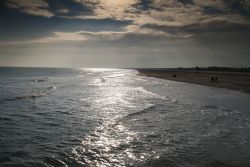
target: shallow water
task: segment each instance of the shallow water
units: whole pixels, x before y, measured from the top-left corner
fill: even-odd
[[[250,95],[233,91],[196,85],[138,76],[136,70],[108,69],[45,69],[23,68],[0,68],[0,79],[0,166],[153,166],[196,167],[250,166]]]

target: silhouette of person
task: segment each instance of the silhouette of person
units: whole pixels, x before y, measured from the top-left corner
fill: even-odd
[[[216,76],[214,79],[215,82],[218,82],[218,78]]]
[[[211,78],[211,83],[214,83],[214,77]]]

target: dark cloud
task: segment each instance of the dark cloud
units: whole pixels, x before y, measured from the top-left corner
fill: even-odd
[[[250,16],[250,1],[246,0],[241,0],[235,1],[237,0],[232,0],[232,1],[230,5],[231,8],[233,12],[240,13],[240,14]]]
[[[49,10],[49,5],[47,0],[5,0],[5,5],[11,8],[17,9],[24,13],[32,15],[47,17],[50,17],[54,16],[54,13]]]
[[[244,24],[229,23],[225,21],[210,21],[212,22],[203,23],[201,24],[197,23],[185,26],[167,26],[161,25],[163,26],[152,24],[148,24],[143,26],[143,28],[157,29],[158,30],[171,33],[172,34],[179,34],[183,33],[186,34],[190,34],[190,37],[194,38],[203,36],[203,37],[207,35],[208,36],[212,34],[210,33],[217,34],[221,34],[226,33],[228,34],[234,32],[241,32],[242,34],[246,33],[250,40],[250,35],[249,37],[250,31],[250,26],[249,24],[243,25]]]
[[[180,2],[184,4],[193,4],[193,0],[177,0]]]
[[[212,15],[216,15],[225,13],[225,12],[217,8],[209,6],[205,6],[203,7],[204,11],[204,14]]]

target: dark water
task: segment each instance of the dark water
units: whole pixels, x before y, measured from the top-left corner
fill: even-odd
[[[129,166],[158,166],[181,167],[221,167],[250,166],[250,95],[238,92],[170,81],[137,76],[135,70],[105,69],[51,69],[17,68],[0,68],[0,166]]]

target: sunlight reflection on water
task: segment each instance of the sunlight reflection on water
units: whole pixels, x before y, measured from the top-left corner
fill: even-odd
[[[134,154],[129,147],[131,141],[136,140],[136,133],[129,130],[124,126],[113,122],[104,122],[101,126],[96,128],[89,136],[85,137],[82,142],[82,146],[78,146],[78,147],[73,149],[72,154],[82,160],[89,165],[98,166],[102,166],[106,164],[111,164],[121,166],[125,166],[125,159],[132,159],[133,161],[138,160]],[[96,160],[94,161],[88,158],[93,157]],[[106,165],[109,166],[111,165]]]
[[[104,76],[101,78],[95,78],[89,83],[96,86],[94,91],[88,99],[82,99],[82,101],[89,102],[89,108],[92,112],[92,116],[88,115],[90,119],[100,119],[104,121],[91,133],[82,140],[82,145],[75,148],[72,151],[73,156],[79,160],[79,159],[91,166],[110,166],[110,164],[118,166],[124,166],[127,164],[138,161],[144,161],[147,156],[152,156],[145,153],[134,152],[133,144],[130,143],[139,139],[137,133],[122,124],[119,120],[130,113],[142,110],[152,105],[147,100],[147,99],[158,95],[148,92],[141,87],[130,86],[127,84],[132,82],[132,78],[127,76],[126,77],[126,72],[118,70],[104,69],[104,71],[112,71],[109,76]],[[95,72],[103,72],[103,70],[94,69]],[[91,157],[95,157],[94,161],[88,158]],[[87,71],[93,71],[93,69],[91,69]],[[128,72],[131,76],[131,71]]]

